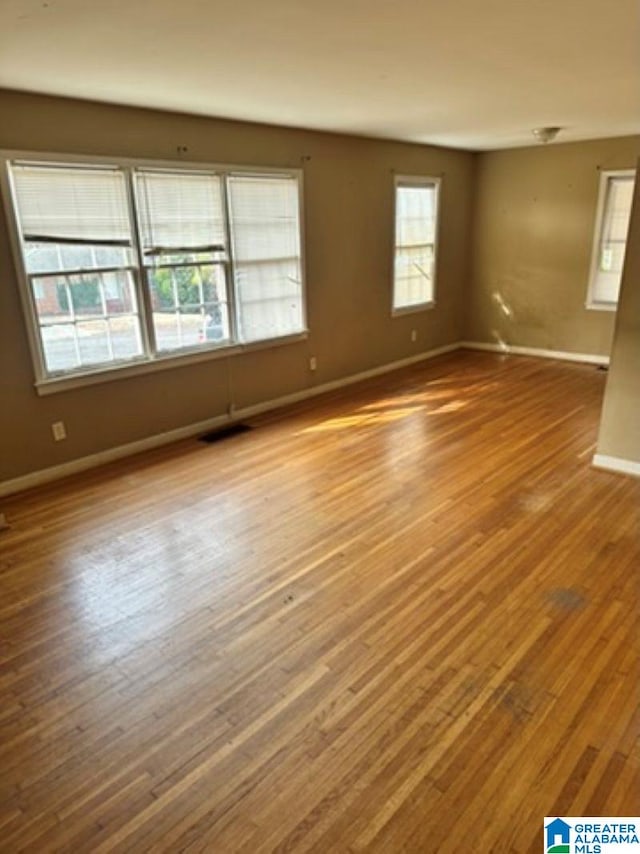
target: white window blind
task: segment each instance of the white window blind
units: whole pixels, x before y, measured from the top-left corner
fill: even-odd
[[[78,370],[86,371],[139,359],[143,354],[141,327],[134,280],[131,269],[132,239],[126,173],[117,167],[28,163],[17,162],[12,167],[14,194],[21,234],[24,262],[31,291],[34,316],[39,336],[44,370],[50,377]]]
[[[253,176],[231,175],[228,181],[232,241],[235,263],[238,330],[242,340],[249,341],[285,335],[299,331],[303,328],[301,259],[298,184],[296,178],[291,176]]]
[[[617,303],[624,260],[634,186],[634,173],[604,173],[600,184],[599,214],[597,218],[589,296],[589,305],[614,307]]]
[[[38,383],[47,383],[77,373],[84,376],[138,362],[154,363],[160,357],[186,355],[245,342],[274,339],[304,331],[299,173],[263,172],[207,166],[172,166],[151,162],[64,162],[58,158],[30,160],[26,156],[5,159],[0,180],[13,202],[13,222],[21,251],[20,273]]]
[[[394,309],[408,308],[433,302],[435,295],[435,268],[438,201],[438,181],[422,179],[396,179],[395,214],[394,290],[393,303]]]
[[[17,205],[23,240],[28,243],[68,243],[129,246],[131,242],[125,175],[117,168],[86,168],[15,164],[12,171]]]
[[[181,172],[173,173],[158,171],[137,171],[136,178],[142,247],[144,254],[152,254],[164,251],[212,252],[224,249],[225,235],[221,180],[218,175]]]

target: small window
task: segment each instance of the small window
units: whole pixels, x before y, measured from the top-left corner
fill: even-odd
[[[624,261],[634,185],[635,172],[631,170],[623,171],[606,171],[601,174],[599,194],[587,304],[587,308],[609,310],[616,310]]]
[[[425,178],[397,177],[395,184],[395,224],[393,306],[394,312],[417,310],[432,306],[435,302],[436,264],[438,223],[439,179]]]

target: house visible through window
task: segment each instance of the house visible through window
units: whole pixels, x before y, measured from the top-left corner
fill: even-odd
[[[237,344],[279,338],[304,331],[303,283],[300,230],[300,187],[297,173],[260,173],[198,169],[11,161],[8,166],[38,363],[38,379],[43,380],[91,372]]]
[[[624,171],[606,171],[601,174],[598,208],[597,212],[587,304],[588,308],[616,309],[625,254],[635,177],[635,172],[630,170]]]
[[[439,190],[440,179],[424,178],[397,177],[395,184],[395,235],[394,258],[393,306],[395,312],[425,308],[435,303],[436,260]]]

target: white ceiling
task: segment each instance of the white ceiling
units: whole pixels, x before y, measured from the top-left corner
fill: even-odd
[[[481,150],[532,144],[531,128],[548,125],[562,125],[561,141],[640,133],[640,15],[637,0],[0,0],[0,87],[270,123],[431,143]]]

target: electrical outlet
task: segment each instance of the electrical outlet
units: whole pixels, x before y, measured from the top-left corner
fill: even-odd
[[[53,436],[55,441],[60,441],[66,439],[67,436],[65,426],[63,421],[59,421],[52,424],[52,430]]]
[[[412,329],[411,332],[411,340],[412,342],[416,342],[417,340],[417,331],[416,329]]]
[[[315,356],[311,356],[309,360],[309,367],[311,371],[315,371],[317,368],[317,359]]]

